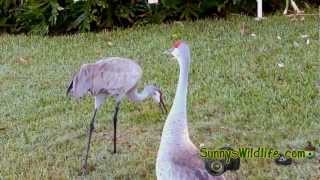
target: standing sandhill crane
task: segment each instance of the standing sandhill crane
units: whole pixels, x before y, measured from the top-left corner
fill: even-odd
[[[300,10],[294,0],[286,0],[286,4],[285,9],[283,13],[285,15],[287,15],[289,6],[289,1],[295,12],[295,13],[300,14],[304,12]],[[257,2],[257,17],[254,19],[259,20],[263,19],[263,4],[262,0],[256,0]]]
[[[196,147],[192,142],[189,137],[187,119],[187,99],[188,77],[189,65],[191,60],[189,47],[186,42],[181,41],[177,41],[169,51],[178,61],[180,69],[179,78],[174,101],[163,128],[160,145],[156,162],[156,175],[158,180],[202,180],[206,179],[213,180],[220,180],[224,179],[224,176],[213,176],[206,170],[204,162],[200,158],[198,149]]]
[[[104,102],[107,96],[111,96],[115,97],[116,101],[115,111],[113,116],[114,134],[113,140],[114,146],[114,153],[116,153],[116,141],[117,119],[120,103],[123,97],[127,96],[132,101],[139,102],[151,96],[159,105],[162,111],[167,111],[162,98],[162,93],[159,88],[152,85],[145,86],[142,92],[138,93],[137,84],[142,75],[142,68],[136,63],[129,59],[117,57],[110,57],[98,61],[92,64],[85,64],[81,66],[80,71],[75,74],[67,90],[67,95],[69,94],[78,99],[84,96],[88,91],[95,99],[95,105],[92,119],[90,125],[85,159],[83,167],[86,171],[87,166],[87,162],[91,139],[92,132],[94,128],[94,122],[97,111]]]

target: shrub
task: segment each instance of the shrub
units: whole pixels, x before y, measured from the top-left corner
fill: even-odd
[[[161,0],[159,5],[153,5],[147,4],[147,0],[81,0],[74,2],[74,0],[0,0],[0,31],[12,33],[19,33],[23,32],[37,34],[48,34],[72,32],[80,32],[100,30],[106,28],[111,28],[115,26],[126,27],[143,24],[152,23],[159,23],[174,20],[187,20],[194,19],[216,15],[223,16],[232,11],[242,11],[254,15],[256,10],[256,0]],[[269,10],[285,6],[285,2],[274,0],[268,0],[263,2]],[[308,0],[311,2],[318,0]],[[297,3],[302,2],[297,0]]]

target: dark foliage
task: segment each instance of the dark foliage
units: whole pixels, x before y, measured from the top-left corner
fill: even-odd
[[[81,0],[77,1],[71,0],[0,0],[0,32],[19,33],[23,32],[37,34],[48,34],[72,32],[96,31],[107,28],[111,28],[115,26],[126,27],[150,23],[159,23],[174,20],[188,20],[213,16],[224,16],[231,11],[245,12],[248,14],[255,15],[256,7],[256,0],[161,0],[159,5],[148,4],[146,0]],[[268,10],[283,8],[285,4],[285,0],[281,1],[275,0],[268,0],[263,2]],[[317,3],[318,0],[309,0],[310,3]],[[296,2],[301,4],[307,2],[301,0]]]

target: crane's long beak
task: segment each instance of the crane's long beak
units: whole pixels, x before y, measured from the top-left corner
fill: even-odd
[[[162,95],[161,93],[160,98],[159,106],[162,112],[162,113],[167,114],[168,112],[162,97]]]

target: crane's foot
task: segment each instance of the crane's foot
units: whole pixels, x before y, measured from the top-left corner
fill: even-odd
[[[260,21],[266,19],[266,17],[258,17],[254,18],[256,21]]]
[[[118,148],[116,152],[114,152],[114,149],[108,149],[107,151],[112,155],[122,154],[120,153],[122,152],[120,149],[120,152]]]
[[[95,166],[93,165],[89,166],[91,165],[84,165],[86,164],[82,165],[81,171],[81,175],[84,176],[89,174],[89,172],[95,171]]]
[[[83,165],[81,169],[81,175],[83,176],[87,175],[89,171],[88,170],[88,166],[87,165]]]

